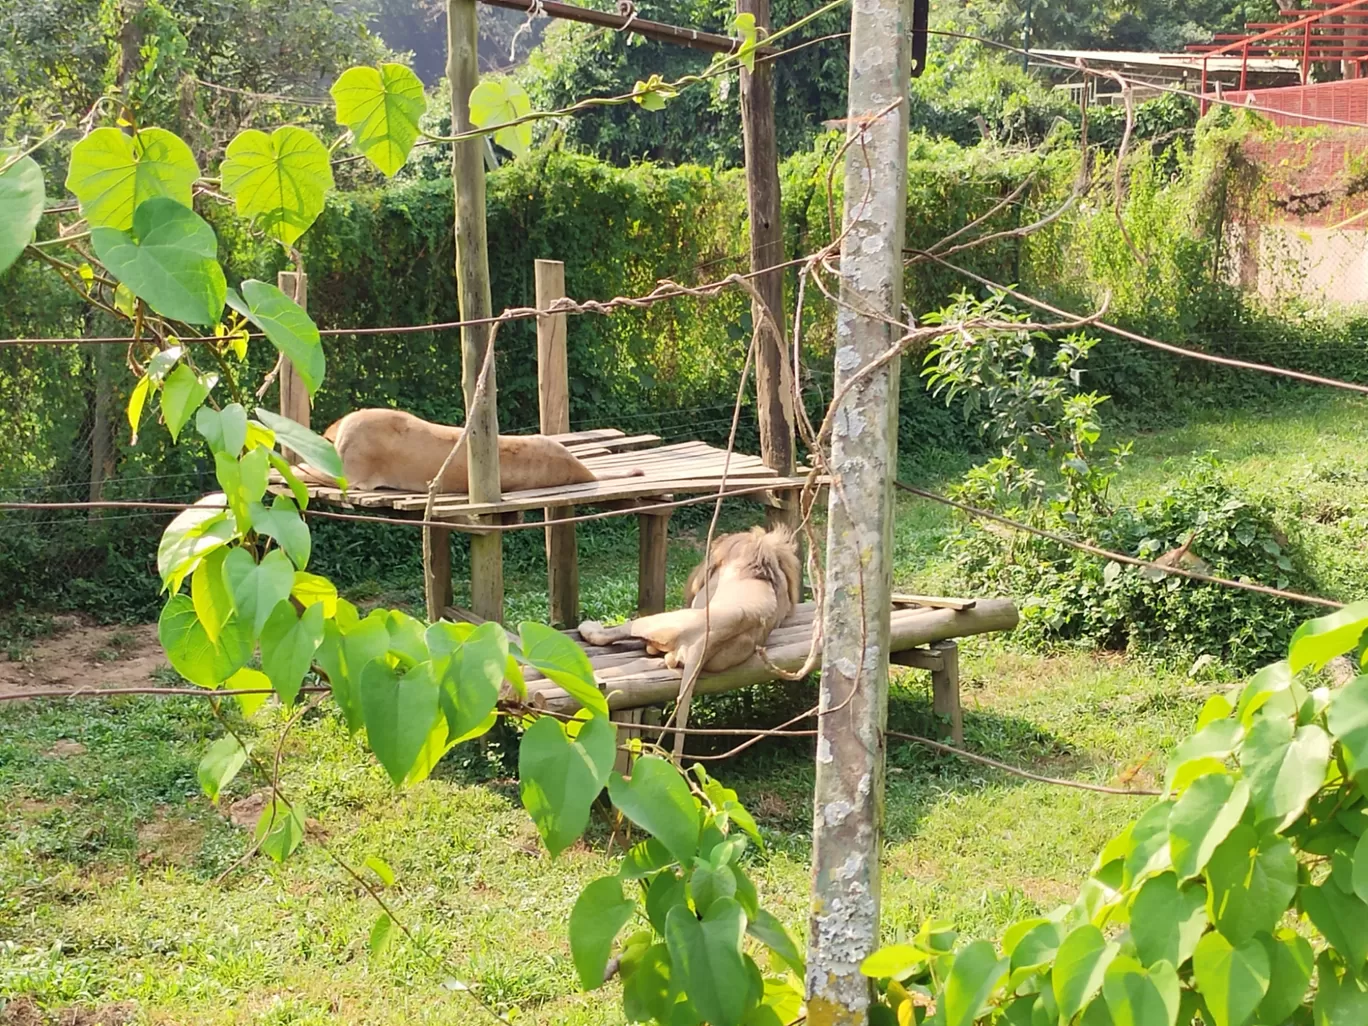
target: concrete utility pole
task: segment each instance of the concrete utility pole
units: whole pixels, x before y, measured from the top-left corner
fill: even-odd
[[[807,976],[807,1022],[812,1026],[868,1023],[871,983],[859,973],[859,964],[879,943],[880,850],[883,808],[892,550],[892,484],[896,469],[899,360],[893,360],[846,391],[833,418],[822,669],[814,815],[813,889]],[[851,25],[848,132],[864,134],[847,152],[844,185],[844,229],[835,361],[836,391],[896,343],[902,332],[884,318],[899,319],[902,301],[902,252],[905,222],[912,0],[854,0]]]

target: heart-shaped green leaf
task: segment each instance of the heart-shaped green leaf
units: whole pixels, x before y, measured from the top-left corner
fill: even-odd
[[[206,556],[192,576],[191,594],[194,610],[211,643],[217,643],[222,629],[234,613],[234,607],[231,595],[223,580],[223,567],[229,550],[221,548]]]
[[[1239,742],[1242,732],[1239,722],[1232,719],[1215,721],[1189,737],[1176,748],[1169,761],[1165,785],[1166,790],[1174,788],[1176,779],[1184,764],[1206,760],[1214,760],[1223,763]]]
[[[218,687],[246,663],[252,652],[250,640],[233,619],[221,629],[217,644],[211,640],[196,615],[192,598],[175,594],[163,609],[158,624],[158,637],[173,668],[186,679],[202,687],[213,689]]]
[[[1328,615],[1305,622],[1296,630],[1289,645],[1289,664],[1294,675],[1304,669],[1319,670],[1335,657],[1353,651],[1368,628],[1368,601],[1358,601]]]
[[[609,781],[609,794],[614,805],[633,822],[661,841],[682,865],[689,865],[699,846],[700,826],[698,806],[683,776],[672,763],[654,756],[643,756],[634,763],[630,780],[614,773]]]
[[[247,760],[248,753],[236,737],[230,734],[219,739],[211,745],[198,765],[197,776],[204,792],[211,802],[217,804],[220,793],[235,777]]]
[[[1268,955],[1258,940],[1249,940],[1237,947],[1219,932],[1208,932],[1198,945],[1193,957],[1193,970],[1199,989],[1216,1026],[1244,1026],[1262,1001],[1269,987],[1270,969]]]
[[[1169,823],[1174,802],[1168,801],[1155,804],[1145,811],[1134,824],[1131,834],[1131,847],[1123,862],[1123,884],[1127,889],[1146,877],[1170,868],[1171,862],[1169,843]]]
[[[470,123],[480,128],[487,128],[512,122],[529,114],[531,109],[530,100],[525,90],[513,79],[502,76],[483,78],[472,91],[469,98]],[[494,133],[494,142],[518,156],[522,156],[529,150],[532,140],[531,123],[522,123],[501,128]]]
[[[329,579],[303,571],[295,571],[291,596],[306,608],[315,604],[322,604],[324,618],[330,619],[336,616],[338,607],[338,595],[336,587]]]
[[[402,676],[380,659],[366,664],[361,673],[361,708],[371,749],[396,785],[401,784],[421,752],[439,714],[438,701],[439,685],[430,663],[421,663]]]
[[[1279,931],[1277,936],[1262,935],[1258,938],[1268,956],[1270,968],[1270,983],[1266,994],[1258,1008],[1257,1020],[1268,1023],[1283,1023],[1300,1007],[1306,994],[1314,965],[1314,953],[1309,943],[1291,930]]]
[[[255,412],[255,416],[268,428],[274,432],[279,443],[299,454],[302,459],[316,469],[338,480],[340,487],[345,487],[346,481],[341,460],[332,443],[292,420],[260,407]]]
[[[247,415],[242,405],[234,401],[218,411],[208,407],[201,407],[196,414],[196,428],[214,453],[223,453],[235,459],[240,455],[246,441],[247,429]]]
[[[293,244],[312,224],[324,208],[326,193],[334,187],[328,148],[312,133],[296,126],[283,126],[269,135],[251,128],[242,132],[227,145],[220,173],[224,191],[235,199],[238,213],[247,218],[256,219],[264,232],[287,246]]]
[[[274,539],[298,569],[306,569],[311,550],[311,536],[298,511],[288,499],[281,495],[276,495],[269,509],[258,503],[248,504],[253,530]]]
[[[1314,926],[1345,959],[1360,967],[1368,960],[1368,905],[1356,896],[1346,894],[1330,882],[1316,886],[1302,886],[1299,897],[1301,905]]]
[[[235,547],[227,555],[222,568],[223,578],[239,620],[250,626],[253,638],[259,636],[273,612],[291,593],[294,569],[287,557],[278,549],[267,553],[258,565],[247,550]]]
[[[986,941],[979,941],[970,944],[956,954],[944,989],[943,1000],[945,1008],[944,1019],[946,1026],[970,1026],[988,1000],[1007,978],[1009,961],[998,956],[992,944]]]
[[[1188,959],[1208,924],[1206,905],[1206,888],[1198,884],[1180,890],[1175,873],[1166,873],[1148,880],[1135,897],[1131,911],[1131,936],[1142,964],[1148,967],[1162,961],[1178,967]]]
[[[91,240],[97,255],[113,276],[160,315],[195,325],[217,324],[223,312],[227,289],[223,271],[217,260],[217,241],[213,229],[187,206],[164,196],[144,201],[134,213],[131,232],[113,228],[93,228]]]
[[[1344,757],[1352,776],[1358,776],[1368,769],[1368,674],[1356,677],[1333,695],[1327,710],[1327,725],[1332,736],[1341,743]]]
[[[361,682],[363,668],[372,661],[384,656],[389,647],[390,638],[383,611],[377,610],[363,620],[343,627],[339,621],[325,621],[325,640],[314,657],[328,677],[333,698],[342,712],[350,730],[353,734],[365,724],[361,706]]]
[[[803,953],[797,942],[782,923],[771,913],[761,908],[755,917],[748,920],[747,933],[764,944],[800,977],[805,976],[805,961]]]
[[[282,601],[274,607],[260,633],[261,659],[262,670],[270,679],[275,690],[285,704],[292,705],[297,697],[305,675],[311,667],[314,655],[323,640],[324,622],[322,607],[317,605],[310,607],[299,617],[290,602]]]
[[[1148,970],[1131,958],[1122,956],[1115,959],[1108,968],[1103,985],[1103,992],[1106,1005],[1115,1026],[1174,1026],[1178,1016],[1180,1001],[1180,985],[1176,970],[1168,962],[1159,962]]]
[[[10,164],[0,175],[0,274],[8,269],[18,258],[33,237],[34,231],[42,215],[45,201],[45,188],[41,168],[31,157],[25,156],[12,163],[13,150],[0,149],[0,167]]]
[[[558,855],[581,835],[587,825],[591,804],[601,791],[615,761],[615,730],[610,720],[596,717],[583,724],[573,742],[567,735],[563,726],[551,717],[541,717],[524,733],[519,750],[519,776],[522,801],[552,855]]]
[[[135,212],[145,201],[164,196],[186,208],[192,205],[192,186],[199,176],[199,169],[190,148],[172,132],[158,128],[142,129],[131,137],[116,128],[107,127],[94,130],[73,147],[66,186],[80,201],[82,215],[91,227],[126,230],[135,224]]]
[[[1099,929],[1090,923],[1075,928],[1060,946],[1051,977],[1053,991],[1063,1018],[1069,1021],[1086,1006],[1101,989],[1107,968],[1120,950],[1116,943],[1107,941]]]
[[[653,1019],[658,1022],[670,1022],[673,1011],[678,1007],[670,978],[670,957],[667,945],[660,943],[649,947],[625,975],[623,983],[623,1011],[630,1022],[641,1022]]]
[[[636,906],[635,900],[624,898],[619,877],[610,876],[598,879],[587,886],[576,901],[569,918],[569,939],[572,957],[582,986],[585,990],[593,990],[603,985],[606,966],[617,935],[631,918]]]
[[[1249,800],[1249,784],[1224,773],[1206,774],[1193,781],[1174,806],[1168,823],[1170,851],[1174,868],[1181,880],[1191,879],[1202,871],[1216,848],[1239,822]]]
[[[269,466],[267,449],[255,447],[237,460],[222,452],[215,453],[214,457],[217,480],[239,525],[244,528],[251,527],[251,508],[258,504],[268,485]]]
[[[564,634],[545,625],[532,622],[524,622],[519,625],[520,645],[523,659],[561,687],[586,709],[597,715],[608,717],[608,703],[595,681],[592,666],[583,650]]]
[[[1341,969],[1328,951],[1323,951],[1317,961],[1317,993],[1314,1004],[1313,1022],[1318,1026],[1357,1026],[1368,1021],[1368,983],[1359,972],[1352,969]]]
[[[704,1021],[716,1026],[740,1026],[753,997],[748,970],[740,948],[746,925],[744,912],[734,899],[724,898],[715,902],[701,922],[686,906],[674,906],[667,915],[665,935],[673,969],[680,987]]]
[[[649,876],[674,863],[674,857],[658,839],[648,837],[632,846],[625,855],[619,869],[618,875],[624,879],[637,879]]]
[[[1214,852],[1206,870],[1209,888],[1208,911],[1213,925],[1232,943],[1238,946],[1250,940],[1257,932],[1273,930],[1296,893],[1298,884],[1298,863],[1287,840],[1275,837],[1265,838],[1262,842],[1252,827],[1240,823]]]
[[[737,894],[737,878],[729,865],[714,865],[706,860],[696,858],[689,882],[690,891],[697,911],[704,915],[713,902],[721,898],[735,898]]]
[[[1281,716],[1266,715],[1255,718],[1242,747],[1240,757],[1245,777],[1249,782],[1256,825],[1268,822],[1274,831],[1282,831],[1298,818],[1324,782],[1331,751],[1330,737],[1318,726],[1310,724],[1295,729],[1291,721]]]
[[[217,374],[199,375],[186,364],[182,363],[166,378],[161,393],[161,408],[166,425],[173,441],[177,441],[182,428],[201,406],[217,382]]]
[[[302,810],[298,804],[291,806],[277,799],[272,799],[262,813],[255,830],[255,837],[260,844],[260,850],[277,862],[282,862],[297,849],[304,839],[306,823]]]
[[[319,330],[307,313],[292,299],[276,286],[252,278],[241,282],[241,296],[231,290],[225,294],[228,306],[260,327],[277,350],[290,360],[310,395],[314,395],[324,379],[326,366]],[[294,425],[288,418],[276,417]],[[269,411],[258,410],[258,416]]]
[[[421,81],[408,67],[386,62],[379,67],[353,67],[344,72],[330,90],[336,104],[336,120],[352,132],[355,146],[387,176],[392,176],[402,167],[419,134],[419,121],[426,109],[426,99]]]
[[[489,622],[476,627],[466,624],[437,623],[428,628],[425,638],[435,664],[441,668],[441,706],[447,721],[449,735],[453,740],[463,738],[486,722],[496,704],[508,655],[508,638],[499,624]]]

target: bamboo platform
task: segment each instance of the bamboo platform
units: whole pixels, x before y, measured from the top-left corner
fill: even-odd
[[[563,443],[594,472],[613,474],[640,468],[641,476],[549,488],[506,492],[497,503],[473,503],[466,494],[446,493],[436,497],[429,520],[444,522],[442,527],[430,527],[432,560],[424,570],[432,575],[445,599],[443,609],[428,610],[434,620],[451,604],[450,533],[488,534],[489,525],[520,521],[527,510],[546,509],[549,520],[571,516],[579,505],[625,509],[647,507],[684,496],[722,493],[785,509],[806,483],[806,477],[781,477],[757,456],[727,451],[699,440],[664,445],[656,434],[630,434],[615,428],[603,428],[548,436]],[[642,509],[638,517],[638,615],[665,609],[667,528],[671,510]],[[548,529],[548,579],[552,622],[566,626],[578,623],[578,569],[573,525]],[[309,485],[311,501],[348,510],[384,511],[387,515],[423,520],[429,497],[424,493],[389,490],[349,490]],[[273,475],[272,490],[284,494],[288,492],[279,476]]]
[[[908,605],[899,597],[891,613],[890,647],[893,663],[931,671],[935,711],[940,734],[962,743],[956,638],[1014,629],[1019,612],[1009,599],[923,599],[928,604]],[[638,718],[617,714],[666,704],[676,699],[682,679],[679,671],[666,668],[662,657],[646,656],[643,642],[632,641],[610,646],[589,646],[575,631],[568,634],[585,649],[610,708],[621,722],[643,722]],[[801,668],[809,655],[817,610],[812,602],[802,603],[770,636],[766,649],[770,662],[789,673]],[[757,656],[722,673],[700,675],[695,693],[714,693],[734,690],[774,679],[774,673]],[[525,671],[529,702],[538,707],[565,713],[574,712],[579,706],[561,687],[532,670]]]

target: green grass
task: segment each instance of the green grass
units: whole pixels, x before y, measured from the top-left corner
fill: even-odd
[[[183,1024],[472,1023],[483,1014],[452,982],[467,983],[516,1021],[592,1025],[621,1023],[617,990],[578,994],[566,944],[566,917],[580,888],[613,865],[605,819],[598,815],[584,843],[551,861],[518,803],[507,737],[454,752],[433,779],[400,794],[329,711],[309,715],[286,740],[283,783],[337,854],[355,865],[374,853],[391,862],[398,879],[386,896],[437,962],[401,936],[376,956],[366,946],[376,907],[317,845],[308,845],[284,868],[256,859],[217,883],[248,845],[247,837],[201,796],[194,772],[199,754],[222,730],[200,700],[125,700],[63,704],[10,703],[0,708],[0,999],[27,994],[46,1009],[134,1001],[142,1021]],[[1008,921],[1069,899],[1104,841],[1144,807],[1143,800],[1058,789],[894,742],[889,751],[883,898],[886,937],[897,938],[936,913],[970,934],[991,935]],[[1201,680],[1135,658],[1080,652],[1028,655],[993,639],[965,644],[962,665],[968,746],[1051,775],[1105,782],[1135,771],[1136,784],[1149,784],[1224,673],[1212,667]],[[1343,552],[1368,506],[1368,440],[1361,402],[1294,397],[1277,408],[1211,412],[1177,429],[1142,437],[1119,490],[1127,501],[1151,493],[1180,472],[1192,454],[1218,449],[1231,476],[1252,490],[1304,493],[1303,529],[1327,575],[1336,566],[1350,588],[1357,551]],[[806,929],[813,766],[810,742],[770,740],[715,768],[755,813],[768,842],[751,867],[765,903],[801,935]],[[594,525],[583,530],[584,615],[618,617],[629,611],[635,588],[635,539],[630,528]],[[943,508],[899,495],[895,548],[898,585],[933,590],[952,580],[939,544],[950,522]],[[810,684],[777,684],[704,702],[697,723],[773,724],[810,703]],[[533,541],[510,547],[508,583],[512,619],[545,616],[544,584]],[[924,674],[898,678],[889,706],[892,729],[927,734],[934,728]],[[670,566],[674,595],[697,553],[706,517],[676,516]],[[242,726],[260,753],[272,752],[284,720],[269,708]],[[360,585],[352,595],[419,601],[416,575]],[[957,471],[953,460],[906,468],[908,478],[941,489]],[[225,806],[262,785],[244,773],[223,800]],[[754,510],[739,506],[724,516],[723,530],[747,523]],[[1306,513],[1333,499],[1344,512],[1333,519]]]

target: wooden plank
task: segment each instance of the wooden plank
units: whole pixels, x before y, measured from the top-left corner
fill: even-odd
[[[957,610],[973,609],[976,600],[916,595],[903,593],[892,593],[891,600],[894,606],[903,606],[912,605],[933,608],[945,608]]]
[[[637,34],[653,39],[715,53],[735,53],[743,41],[726,36],[637,17],[635,9],[630,7],[628,14],[607,12],[555,0],[480,0],[492,6],[546,15]],[[776,51],[774,47],[758,46],[755,52],[762,56],[773,56]]]
[[[638,615],[643,616],[665,611],[666,602],[668,531],[670,511],[662,513],[644,513],[638,515],[639,537]]]
[[[280,414],[307,428],[310,424],[311,411],[309,394],[292,361],[282,355],[280,359],[279,382]],[[302,273],[282,271],[277,274],[279,289],[292,299],[302,309],[307,310],[307,275]],[[297,463],[300,458],[298,454],[282,446],[282,454],[288,463]]]
[[[433,511],[443,516],[458,515],[487,515],[504,511],[526,510],[545,506],[550,501],[568,505],[600,504],[607,501],[659,495],[672,492],[687,494],[708,494],[718,491],[718,483],[714,481],[688,480],[644,480],[637,478],[628,478],[617,481],[588,483],[560,488],[541,489],[510,493],[497,503],[479,503],[458,497],[437,500]],[[772,485],[775,479],[766,477],[742,476],[728,479],[725,491]],[[393,503],[393,508],[401,510],[416,510],[424,508],[425,501],[399,499]]]
[[[661,440],[660,436],[648,433],[603,440],[591,443],[577,443],[566,446],[577,455],[580,455],[580,448],[590,445],[603,450],[604,454],[634,451],[649,447],[654,446]]]
[[[452,144],[452,173],[455,196],[455,240],[458,301],[462,319],[483,319],[493,315],[487,249],[484,138],[473,137]],[[498,503],[500,492],[496,401],[497,387],[491,360],[481,402],[476,402],[477,383],[485,372],[486,354],[493,342],[489,324],[474,324],[461,328],[462,380],[466,415],[465,427],[471,497],[482,504]],[[477,0],[447,0],[448,42],[447,74],[451,93],[452,130],[457,134],[472,131],[468,100],[479,81]],[[503,621],[502,535],[497,533],[472,536],[470,561],[472,600],[475,612],[487,619]]]
[[[537,322],[538,351],[539,419],[543,434],[566,433],[569,428],[569,399],[566,314],[538,315]],[[548,576],[549,615],[552,625],[572,625],[578,623],[579,575],[575,524],[550,525],[545,530]],[[536,305],[543,310],[565,295],[564,263],[538,259],[534,263]],[[552,521],[573,515],[573,507],[555,506],[544,508],[544,519]]]

